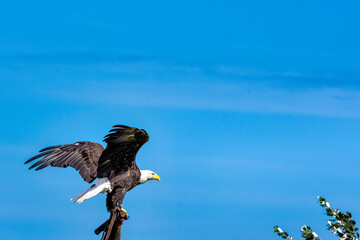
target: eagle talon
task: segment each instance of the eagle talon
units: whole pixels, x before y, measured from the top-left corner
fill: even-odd
[[[121,207],[122,208],[118,207],[117,206],[116,211],[120,212],[120,211],[124,213],[125,213],[125,218],[127,221],[130,217],[125,209]]]

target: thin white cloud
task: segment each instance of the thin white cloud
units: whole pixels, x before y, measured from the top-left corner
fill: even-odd
[[[231,74],[239,76],[273,76],[292,77],[290,78],[299,77],[308,77],[311,75],[298,72],[290,71],[284,72],[280,72],[268,71],[260,69],[254,68],[245,67],[231,66],[224,65],[220,65],[216,67],[216,70],[224,74]]]
[[[259,83],[244,82],[200,81],[194,82],[184,81],[168,82],[152,81],[130,82],[108,81],[103,83],[99,82],[93,82],[88,84],[84,87],[75,89],[57,89],[47,90],[41,93],[61,101],[67,100],[73,102],[79,102],[84,104],[146,106],[156,107],[235,111],[240,112],[273,113],[282,114],[297,114],[342,117],[360,117],[360,92],[357,91],[334,88],[302,89],[291,89],[277,88]]]
[[[76,75],[93,77],[88,81],[78,81],[61,75],[58,67],[49,68],[47,73],[42,69],[36,69],[46,76],[40,76],[47,80],[42,82],[28,81],[23,80],[20,84],[12,83],[18,92],[22,92],[21,98],[29,98],[25,95],[29,89],[33,89],[32,96],[36,93],[38,98],[52,99],[58,101],[65,101],[98,105],[144,106],[157,107],[214,110],[244,112],[309,115],[343,117],[360,117],[360,90],[352,90],[348,87],[342,89],[340,84],[327,84],[324,76],[292,71],[277,72],[246,67],[221,65],[213,66],[202,66],[164,63],[153,59],[140,56],[127,56],[95,55],[77,54],[77,61],[64,65],[60,68]],[[68,55],[55,56],[61,59],[60,63],[68,61]],[[48,77],[60,75],[53,83],[48,81]],[[10,99],[16,95],[11,93],[3,95],[3,98]],[[109,76],[115,80],[100,79],[102,75]],[[289,86],[285,83],[295,79],[298,79]],[[58,59],[54,57],[54,62],[49,64],[56,64]],[[39,56],[39,61],[48,58]],[[314,78],[319,80],[321,84],[317,84]],[[254,76],[256,77],[256,81],[250,79]],[[85,63],[78,66],[78,62]],[[40,78],[36,74],[34,78]],[[315,82],[311,86],[311,81]]]

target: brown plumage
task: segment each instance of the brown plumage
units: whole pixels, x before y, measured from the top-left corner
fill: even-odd
[[[73,144],[69,144],[52,146],[42,149],[39,154],[31,158],[24,163],[26,164],[37,159],[43,158],[42,159],[34,163],[29,169],[37,167],[35,170],[40,170],[48,166],[59,167],[65,168],[69,166],[77,170],[84,180],[89,183],[93,182],[97,177],[97,173],[98,161],[101,155],[104,150],[104,148],[101,144],[92,142],[85,141],[81,141]]]

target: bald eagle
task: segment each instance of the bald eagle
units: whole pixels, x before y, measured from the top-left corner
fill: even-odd
[[[42,149],[39,154],[26,161],[25,164],[37,160],[29,169],[39,170],[48,166],[65,168],[69,166],[75,168],[86,182],[91,183],[96,179],[99,180],[87,190],[71,199],[76,203],[80,203],[100,193],[107,193],[106,205],[109,212],[114,216],[121,210],[128,217],[126,210],[123,207],[122,203],[126,193],[137,185],[142,184],[150,180],[156,180],[160,181],[160,177],[152,171],[148,170],[140,170],[136,163],[136,155],[140,148],[149,140],[149,136],[145,130],[123,125],[115,125],[104,139],[107,145],[105,149],[101,144],[87,141],[81,141],[71,144],[60,145],[52,146]]]

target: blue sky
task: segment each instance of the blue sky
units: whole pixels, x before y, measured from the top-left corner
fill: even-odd
[[[326,196],[333,206],[352,212],[356,220],[360,220],[359,193],[356,188],[359,181],[360,91],[360,21],[358,1],[182,1],[153,1],[1,1],[0,6],[0,105],[1,109],[0,163],[2,188],[0,202],[0,239],[97,239],[92,231],[108,217],[105,208],[105,196],[98,196],[80,205],[71,204],[69,199],[89,187],[73,169],[48,169],[37,172],[28,171],[22,163],[46,146],[85,140],[101,142],[112,125],[125,124],[146,129],[151,139],[138,154],[138,165],[143,169],[152,169],[162,177],[161,183],[151,182],[136,188],[127,194],[124,204],[131,217],[122,230],[125,239],[254,239],[276,239],[271,226],[278,225],[298,237],[301,225],[308,224],[322,237],[331,239],[331,234],[326,231],[326,216],[316,202],[317,195]]]

